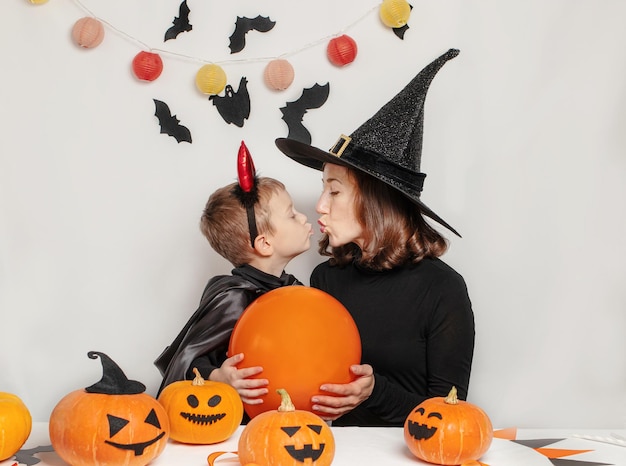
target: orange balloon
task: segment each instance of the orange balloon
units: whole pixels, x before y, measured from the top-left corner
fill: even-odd
[[[258,298],[246,308],[233,329],[228,350],[229,356],[244,352],[245,359],[240,363],[241,367],[263,366],[263,372],[255,377],[269,379],[268,394],[262,396],[263,403],[255,405],[244,404],[245,411],[251,418],[263,412],[276,409],[281,402],[277,389],[282,388],[288,392],[296,408],[313,412],[311,398],[316,394],[324,394],[318,388],[325,383],[345,384],[355,379],[349,369],[351,365],[360,363],[361,353],[361,342],[357,327],[347,309],[331,295],[315,288],[303,286],[287,286],[270,291]]]

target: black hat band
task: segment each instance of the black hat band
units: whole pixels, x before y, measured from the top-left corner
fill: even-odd
[[[424,181],[426,174],[408,169],[388,159],[373,151],[364,148],[352,143],[351,138],[342,134],[337,142],[328,152],[333,155],[358,167],[362,170],[382,180],[393,187],[401,187],[405,192],[409,191],[414,196],[419,197],[422,190]]]

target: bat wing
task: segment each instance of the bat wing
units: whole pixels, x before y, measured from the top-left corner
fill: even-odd
[[[242,77],[240,81],[239,87],[237,92],[233,92],[232,86],[226,85],[225,96],[213,95],[208,97],[211,100],[224,120],[228,123],[232,123],[239,127],[243,127],[245,119],[249,118],[250,110],[250,100],[247,88],[247,81],[246,77]]]
[[[329,83],[322,86],[316,83],[313,87],[304,89],[300,98],[295,101],[286,103],[285,107],[279,108],[283,114],[282,119],[286,122],[288,129],[288,138],[294,139],[307,144],[311,144],[311,135],[302,122],[304,116],[307,110],[321,107],[326,101],[329,95],[330,88]]]
[[[172,115],[168,105],[164,102],[159,100],[153,99],[155,106],[155,116],[157,116],[159,122],[161,134],[166,134],[175,138],[179,144],[183,141],[191,143],[192,141],[191,134],[188,128],[180,124],[180,122],[176,116],[177,115]]]
[[[189,16],[190,10],[187,4],[187,0],[185,0],[180,4],[179,11],[179,16],[174,18],[173,22],[173,26],[166,31],[164,41],[177,38],[178,35],[183,32],[191,31],[193,27],[189,21]]]
[[[252,30],[256,30],[260,32],[267,32],[273,28],[276,22],[270,20],[269,17],[264,17],[259,15],[255,18],[237,17],[235,24],[235,29],[229,38],[230,41],[229,46],[231,54],[239,52],[245,48],[246,43],[245,39],[246,33]]]

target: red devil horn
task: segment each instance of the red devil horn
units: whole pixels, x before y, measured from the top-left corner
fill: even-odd
[[[242,190],[247,193],[251,191],[254,187],[255,181],[255,173],[256,173],[253,161],[249,151],[244,142],[242,141],[239,149],[237,163],[238,182]]]

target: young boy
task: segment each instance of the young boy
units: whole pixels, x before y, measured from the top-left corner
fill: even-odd
[[[170,346],[156,359],[155,364],[164,377],[158,393],[167,385],[178,380],[194,379],[193,368],[197,368],[205,379],[227,383],[236,389],[245,403],[255,404],[263,402],[259,397],[267,392],[267,379],[248,379],[262,371],[262,367],[236,367],[244,358],[243,354],[227,356],[227,350],[233,327],[246,307],[259,296],[278,287],[289,285],[303,285],[294,276],[284,272],[285,267],[293,258],[309,249],[312,228],[305,215],[295,210],[290,196],[281,182],[267,177],[256,177],[250,156],[243,142],[239,154],[239,182],[230,184],[217,190],[210,196],[201,218],[200,229],[215,251],[228,260],[234,267],[232,274],[212,277],[205,288],[198,308]]]

